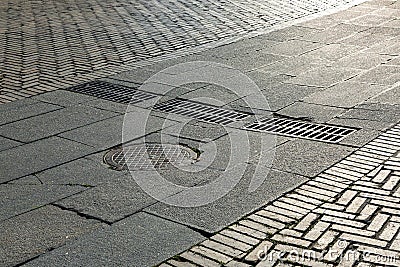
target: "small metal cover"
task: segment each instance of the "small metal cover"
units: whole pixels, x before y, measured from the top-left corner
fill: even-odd
[[[182,145],[166,144],[140,144],[136,145],[125,146],[110,150],[104,157],[104,161],[115,169],[118,170],[150,170],[166,168],[170,166],[191,165],[197,158],[197,154],[191,149]]]

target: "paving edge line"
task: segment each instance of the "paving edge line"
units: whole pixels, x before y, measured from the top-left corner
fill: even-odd
[[[400,260],[400,122],[364,146],[313,178],[225,228],[206,240],[158,265],[162,267],[199,266],[272,266],[276,264],[289,263],[300,264],[291,258],[294,251],[297,257],[306,251],[313,257],[301,260],[300,265],[311,266],[350,266],[367,263],[382,264],[382,255],[396,259],[398,267]],[[351,259],[343,257],[345,252],[359,255]]]
[[[67,77],[61,80],[47,81],[36,87],[28,93],[31,95],[29,97],[52,91],[65,89],[69,87],[74,86],[95,80],[96,79],[103,78],[125,72],[148,66],[170,59],[175,59],[186,56],[206,51],[206,50],[233,43],[246,38],[252,38],[274,31],[279,30],[304,22],[328,15],[336,13],[371,0],[354,0],[349,3],[327,10],[289,21],[280,23],[276,25],[266,27],[264,30],[259,30],[241,35],[222,39],[217,41],[194,47],[184,49],[149,59],[136,62],[132,64],[108,66],[106,68],[76,77]],[[15,92],[14,94],[10,93],[6,95],[0,95],[0,105],[20,99],[26,98],[26,97]]]

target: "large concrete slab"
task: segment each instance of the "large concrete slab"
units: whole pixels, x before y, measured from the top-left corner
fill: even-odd
[[[227,106],[238,110],[242,110],[246,111],[249,107],[248,108],[249,103],[259,103],[257,106],[262,108],[265,101],[264,99],[260,104],[260,97],[264,96],[268,103],[269,107],[263,107],[269,111],[277,111],[298,101],[305,97],[322,89],[322,88],[310,86],[293,84],[281,83],[273,83],[266,87],[259,93],[255,93],[238,100],[231,102]]]
[[[297,139],[286,143],[276,148],[275,159],[273,168],[284,171],[301,175],[308,177],[314,177],[355,150],[354,148],[339,145],[301,139]]]
[[[9,149],[10,148],[15,147],[19,145],[23,144],[23,143],[13,140],[0,136],[0,151]]]
[[[57,105],[35,101],[31,99],[24,99],[5,105],[1,105],[0,112],[0,125],[20,120],[30,117],[32,117],[59,109],[63,108]]]
[[[138,213],[105,229],[91,234],[52,251],[28,263],[24,266],[117,266],[137,267],[152,266],[178,253],[205,239],[204,237],[184,226],[155,216],[144,213]]]
[[[158,131],[176,124],[176,122],[166,119],[151,115],[147,116],[149,111],[134,107],[129,107],[130,114],[126,116],[121,115],[107,119],[85,126],[60,134],[62,137],[89,145],[101,150],[113,147],[120,144],[143,136],[146,134]],[[129,137],[123,140],[123,132],[125,126],[125,130],[129,130]],[[142,121],[146,124],[142,124],[143,129],[137,125],[137,121]],[[124,133],[126,138],[128,133]]]
[[[126,175],[128,172],[119,172],[111,169],[103,162],[102,158],[106,152],[101,152],[101,153],[89,156],[86,158],[81,158],[41,172],[36,173],[37,176],[43,184],[58,185],[70,185],[93,186],[121,179],[120,177]]]
[[[103,225],[93,220],[83,218],[72,212],[62,210],[53,206],[46,206],[5,221],[0,222],[0,266],[15,266],[57,247],[61,246],[70,240],[90,232]]]
[[[361,70],[342,67],[334,68],[336,67],[325,67],[325,66],[310,70],[299,75],[294,78],[287,80],[288,83],[304,85],[311,86],[325,87],[329,87],[334,85],[338,83],[351,78],[355,76],[361,72]]]
[[[325,122],[329,120],[346,111],[346,109],[329,106],[322,105],[312,104],[301,102],[297,102],[279,111],[278,114],[296,118],[301,119],[307,118],[317,122]]]
[[[172,206],[162,203],[155,204],[144,210],[161,217],[194,227],[210,233],[213,233],[236,221],[240,218],[277,197],[283,193],[289,191],[306,180],[306,178],[298,175],[267,169],[259,166],[256,176],[266,177],[264,183],[255,191],[250,193],[248,190],[249,183],[255,171],[256,165],[250,164],[247,165],[245,174],[240,181],[231,192],[216,201],[204,206],[191,208],[185,208]]]
[[[322,91],[316,92],[308,96],[303,99],[305,102],[318,104],[332,106],[349,108],[353,107],[374,96],[382,92],[388,88],[388,86],[375,84],[361,83],[353,82],[349,81],[345,81],[334,86],[326,89]]]
[[[45,205],[49,203],[54,202],[63,198],[88,189],[82,186],[52,185],[33,185],[11,184],[0,185],[0,194],[2,197],[0,200],[0,221],[10,218]]]
[[[53,167],[78,158],[94,152],[94,148],[68,140],[56,137],[52,137],[50,138],[41,140],[13,148],[0,153],[0,183],[12,180],[24,176]]]
[[[111,223],[124,218],[135,213],[156,202],[156,200],[151,197],[142,190],[131,176],[127,174],[116,177],[108,182],[97,186],[79,194],[69,197],[57,202],[57,204],[68,209],[77,210],[82,213],[98,218]]]
[[[372,83],[386,85],[392,85],[400,81],[400,66],[381,65],[366,72],[352,79],[351,81],[366,83]]]
[[[352,119],[360,119],[368,121],[379,121],[392,123],[396,123],[399,119],[400,105],[395,105],[375,103],[364,103],[366,104],[361,104],[341,115],[339,118]]]
[[[19,121],[2,126],[0,130],[0,135],[18,140],[24,142],[30,142],[47,137],[82,126],[117,115],[116,113],[108,111],[82,106],[77,105],[66,108]]]

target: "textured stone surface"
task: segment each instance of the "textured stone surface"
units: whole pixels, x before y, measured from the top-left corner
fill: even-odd
[[[68,243],[68,244],[30,262],[25,266],[53,266],[58,265],[81,266],[106,265],[111,264],[121,266],[152,266],[157,263],[164,260],[170,256],[190,247],[192,243],[199,242],[204,239],[201,235],[182,225],[169,221],[141,212],[123,221],[117,223],[112,226]]]
[[[90,232],[103,225],[93,220],[83,218],[72,212],[62,210],[56,207],[50,206],[46,206],[7,220],[0,222],[0,262],[2,266],[12,266],[19,264],[42,254],[51,249],[61,246],[70,240]]]
[[[0,182],[5,182],[58,165],[86,155],[94,151],[92,148],[88,146],[56,137],[46,139],[27,144],[7,150],[0,154],[0,176],[1,178]]]

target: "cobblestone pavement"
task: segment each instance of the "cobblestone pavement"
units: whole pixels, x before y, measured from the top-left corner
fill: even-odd
[[[343,5],[352,1],[348,0],[330,0],[318,1],[308,0],[248,1],[240,0],[218,1],[188,0],[132,1],[128,0],[110,1],[99,0],[77,1],[37,0],[33,1],[8,0],[0,2],[0,103],[14,100],[80,83],[130,69],[144,60],[221,40],[228,37],[237,36],[264,29],[277,24]]]
[[[377,265],[400,266],[400,123],[313,179],[242,219],[206,240],[160,265],[164,267],[171,266],[235,266],[239,267],[252,266],[290,266],[294,265],[317,266],[366,266]]]

